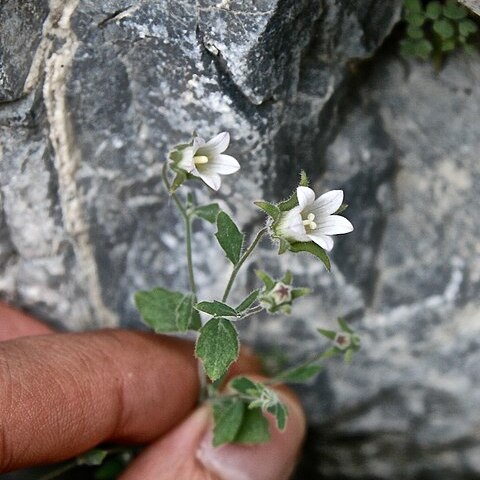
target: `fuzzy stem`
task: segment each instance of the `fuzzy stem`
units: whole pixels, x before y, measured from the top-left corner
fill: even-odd
[[[253,251],[263,236],[267,231],[266,227],[259,231],[254,239],[250,245],[241,257],[238,262],[234,267],[222,298],[222,302],[226,302],[236,277],[239,271],[243,264]]]
[[[162,178],[168,193],[170,194],[179,210],[183,218],[185,227],[186,247],[189,280],[190,288],[193,294],[196,295],[196,285],[194,276],[192,252],[192,221],[191,216],[175,192],[170,191],[171,187],[167,175],[167,164],[165,164],[162,170]]]

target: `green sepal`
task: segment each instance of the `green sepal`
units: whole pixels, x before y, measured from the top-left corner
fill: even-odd
[[[311,291],[311,289],[307,288],[293,288],[291,292],[292,301],[303,296],[308,295]]]
[[[299,186],[308,187],[310,182],[309,183],[309,179],[305,171],[302,169],[300,173],[300,177]]]
[[[207,221],[212,224],[216,222],[217,216],[221,210],[217,203],[212,203],[204,206],[196,207],[193,213],[196,216]]]
[[[235,265],[237,264],[240,258],[245,236],[240,231],[229,215],[222,211],[220,211],[217,216],[216,220],[217,226],[217,231],[215,235],[220,245],[224,251],[228,259]]]
[[[205,301],[201,302],[195,305],[195,308],[200,311],[207,313],[213,316],[217,316],[238,317],[239,315],[237,311],[228,305],[219,301],[215,300],[211,302]]]
[[[169,193],[173,193],[187,180],[188,176],[187,172],[186,172],[182,170],[176,170],[176,175],[170,187]]]
[[[268,291],[274,288],[275,284],[276,284],[275,280],[271,277],[265,272],[261,270],[256,270],[255,272],[257,276],[264,284],[267,290]]]
[[[328,339],[333,341],[336,338],[337,332],[330,330],[329,330],[318,328],[317,331]]]
[[[267,443],[270,439],[269,424],[267,420],[264,416],[261,408],[257,408],[253,409],[246,409],[243,416],[242,423],[236,435],[234,443],[254,445],[252,444]]]
[[[327,271],[331,270],[330,260],[324,249],[320,247],[320,246],[313,242],[298,242],[290,244],[289,250],[293,252],[307,252],[315,256],[321,260],[326,267]]]
[[[223,444],[230,443],[234,441],[241,426],[244,415],[247,406],[239,399],[225,398],[218,401],[213,404],[213,417],[214,421],[213,436],[213,446],[217,447]]]
[[[227,370],[232,363],[238,358],[239,350],[239,345],[238,334],[232,322],[224,318],[215,317],[210,320],[200,329],[195,348],[195,355],[202,360],[206,372],[209,378],[214,381],[220,378]]]
[[[297,206],[298,206],[298,200],[296,192],[294,192],[288,199],[277,204],[277,206],[281,212],[288,211],[292,209]]]
[[[264,201],[255,201],[254,204],[263,211],[274,220],[278,219],[281,213],[280,209],[275,205],[271,203]]]
[[[355,333],[354,332],[349,326],[343,318],[339,317],[337,320],[338,323],[342,331],[351,334]]]
[[[293,275],[291,271],[289,270],[287,270],[281,280],[281,282],[287,285],[291,285],[293,281]]]
[[[134,298],[136,306],[144,322],[149,326],[157,333],[164,333],[183,332],[191,328],[198,329],[198,320],[193,309],[193,304],[194,300],[192,294],[184,294],[167,290],[160,287],[147,291],[139,291],[135,293]],[[190,311],[190,317],[187,316]]]
[[[235,309],[237,312],[241,313],[248,309],[257,299],[260,292],[260,290],[256,289],[249,294]]]
[[[284,253],[289,250],[290,250],[291,245],[286,239],[282,238],[278,238],[279,242],[279,247],[278,254],[280,255]]]

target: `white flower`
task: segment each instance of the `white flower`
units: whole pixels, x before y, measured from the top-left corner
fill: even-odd
[[[353,231],[353,225],[345,217],[334,214],[342,204],[343,200],[343,190],[337,190],[328,191],[316,199],[314,191],[308,187],[298,186],[297,191],[298,206],[292,209],[283,213],[275,228],[275,234],[291,242],[304,242],[313,241],[325,250],[330,251],[333,247],[332,235],[344,234]]]
[[[207,142],[203,139],[199,137],[194,137],[192,144],[179,146],[170,155],[174,168],[181,169],[192,175],[200,178],[210,187],[214,190],[219,190],[221,183],[220,175],[227,175],[232,174],[239,170],[240,166],[237,160],[233,157],[223,153],[229,145],[230,137],[228,132],[222,132]]]

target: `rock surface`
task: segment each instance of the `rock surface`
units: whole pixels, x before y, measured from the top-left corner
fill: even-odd
[[[313,426],[299,478],[463,478],[480,474],[479,456],[478,305],[480,277],[479,225],[474,220],[479,209],[480,169],[475,153],[479,149],[480,58],[452,57],[438,75],[428,64],[408,63],[383,53],[367,64],[368,75],[356,75],[358,60],[371,56],[397,21],[400,0],[326,1],[297,0],[129,2],[125,1],[51,0],[49,6],[37,1],[33,10],[7,1],[0,8],[0,19],[13,17],[27,29],[27,55],[16,57],[24,39],[1,29],[0,122],[0,296],[68,329],[138,324],[131,293],[161,283],[181,290],[187,284],[180,245],[183,230],[161,188],[160,167],[170,145],[186,140],[194,129],[207,138],[225,128],[233,136],[231,152],[242,162],[242,177],[225,181],[220,200],[250,232],[262,221],[248,206],[256,198],[280,199],[294,186],[299,168],[306,168],[319,190],[342,187],[351,206],[347,214],[356,227],[354,234],[336,241],[333,275],[303,256],[281,256],[282,266],[291,268],[301,285],[314,287],[316,294],[302,301],[290,319],[266,318],[245,324],[243,335],[266,352],[279,343],[293,360],[323,347],[314,330],[342,315],[351,320],[362,334],[364,348],[349,369],[333,361],[316,382],[301,389]],[[211,241],[208,227],[196,228],[194,240],[202,296],[207,297],[226,281],[223,259]],[[240,280],[241,289],[253,280],[253,266],[278,268],[277,259],[264,244],[259,259]]]

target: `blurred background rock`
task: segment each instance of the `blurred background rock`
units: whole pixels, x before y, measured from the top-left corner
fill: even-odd
[[[183,261],[182,226],[161,188],[160,169],[170,146],[188,139],[194,129],[205,138],[225,129],[233,136],[230,151],[242,163],[242,175],[226,179],[219,194],[221,202],[250,233],[264,221],[249,205],[256,199],[281,200],[295,187],[300,169],[306,169],[317,191],[342,187],[350,207],[346,214],[355,226],[353,234],[336,240],[332,275],[306,256],[280,256],[281,268],[291,268],[299,285],[311,287],[315,293],[300,302],[290,318],[266,317],[245,321],[243,337],[272,360],[280,350],[290,363],[324,347],[315,328],[333,326],[337,316],[344,316],[362,336],[363,348],[349,368],[333,360],[313,384],[299,388],[309,415],[311,427],[298,479],[464,479],[480,477],[480,221],[480,55],[451,54],[439,72],[428,62],[402,59],[397,50],[401,0],[263,0],[183,1],[3,0],[0,9],[0,297],[57,326],[74,330],[113,326],[140,326],[131,296],[135,290],[161,284],[183,290],[187,283]],[[207,226],[199,225],[194,234],[194,254],[202,296],[209,297],[227,280],[223,255],[212,240]],[[238,284],[238,298],[255,283],[254,268],[281,271],[267,242]],[[477,11],[477,1],[464,1]],[[197,194],[204,200],[210,195],[203,190]]]

